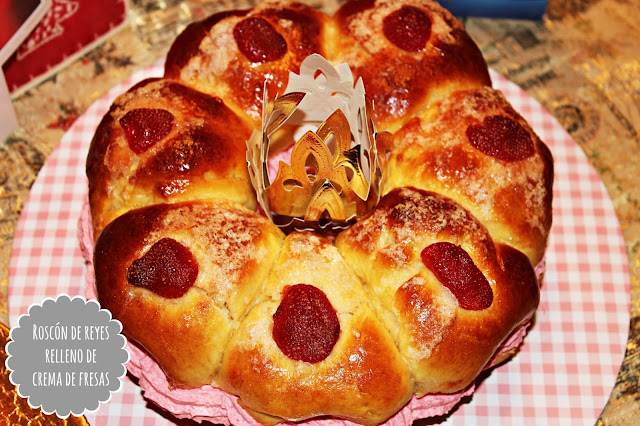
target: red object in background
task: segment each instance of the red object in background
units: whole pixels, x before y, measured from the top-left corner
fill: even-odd
[[[0,49],[4,47],[40,4],[39,0],[0,0]]]
[[[119,27],[126,21],[127,11],[125,0],[52,0],[52,6],[35,29],[6,62],[3,67],[9,91],[14,94],[28,84],[39,80],[50,73],[65,61],[70,60]]]

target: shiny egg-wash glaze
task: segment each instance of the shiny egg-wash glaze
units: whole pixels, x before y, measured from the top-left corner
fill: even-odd
[[[509,336],[528,321],[539,303],[538,283],[532,266],[542,258],[551,221],[552,158],[547,148],[511,106],[493,89],[481,54],[460,23],[436,3],[425,0],[379,2],[360,0],[346,2],[332,18],[304,5],[281,1],[262,2],[252,10],[223,12],[189,26],[176,40],[167,57],[164,78],[143,81],[118,98],[99,126],[86,161],[96,246],[94,259],[99,300],[123,325],[125,334],[152,354],[174,386],[191,388],[210,383],[240,397],[241,404],[261,421],[298,420],[327,415],[367,424],[382,422],[401,409],[413,395],[464,391]],[[260,119],[264,80],[271,97],[286,86],[289,71],[297,72],[303,58],[318,52],[334,63],[347,62],[374,102],[376,128],[395,132],[388,146],[378,148],[389,155],[382,198],[377,207],[331,242],[311,232],[294,232],[285,236],[272,222],[255,212],[256,200],[246,168],[245,141]],[[500,361],[513,353],[496,354]]]

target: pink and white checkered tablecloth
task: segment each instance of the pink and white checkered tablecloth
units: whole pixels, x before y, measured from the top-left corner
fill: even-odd
[[[511,361],[499,367],[480,379],[476,393],[462,403],[443,423],[456,425],[537,424],[593,424],[604,407],[614,384],[624,355],[629,325],[630,285],[627,254],[617,217],[603,184],[580,148],[550,114],[523,91],[502,76],[492,73],[494,87],[499,88],[549,146],[555,157],[554,218],[541,301],[534,326],[526,337],[521,352]],[[34,303],[41,303],[45,297],[55,298],[58,294],[83,295],[85,269],[77,237],[77,221],[88,189],[84,170],[86,154],[95,129],[114,98],[136,82],[146,77],[162,75],[162,66],[156,65],[136,74],[111,90],[94,104],[67,132],[42,169],[32,188],[16,229],[9,271],[9,312],[11,325]],[[153,408],[144,400],[138,387],[126,376],[123,388],[87,418],[93,425],[164,425],[172,423],[170,415]]]

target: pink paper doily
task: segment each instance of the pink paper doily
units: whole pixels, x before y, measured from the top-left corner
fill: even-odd
[[[442,424],[460,425],[469,424],[593,424],[603,409],[614,385],[625,352],[630,316],[630,282],[626,249],[615,211],[602,182],[582,151],[555,119],[532,98],[504,77],[492,72],[494,87],[502,91],[551,149],[555,160],[553,226],[548,250],[544,284],[536,319],[518,355],[480,379],[475,394],[464,400]],[[162,66],[157,64],[135,74],[111,90],[96,102],[78,119],[64,136],[39,173],[24,207],[15,232],[9,268],[9,316],[11,325],[35,303],[62,293],[84,295],[85,268],[77,238],[77,222],[87,190],[85,171],[86,154],[95,129],[115,98],[141,79],[162,75]],[[90,424],[109,425],[173,425],[172,416],[155,408],[142,397],[140,388],[127,377],[120,392],[113,394],[110,402],[101,405],[98,411],[87,415]]]

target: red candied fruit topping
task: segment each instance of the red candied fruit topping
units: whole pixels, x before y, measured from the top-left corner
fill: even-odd
[[[163,238],[157,242],[140,258],[132,262],[127,269],[127,280],[132,285],[150,290],[160,296],[171,299],[180,297],[185,294],[194,283],[198,275],[198,263],[189,249],[180,243],[170,238]]]
[[[393,12],[383,19],[383,31],[387,39],[399,48],[409,52],[416,52],[424,49],[431,32],[431,22],[428,16],[421,10],[412,6],[405,6]]]
[[[493,292],[487,280],[466,251],[459,246],[446,242],[440,242],[429,245],[421,253],[422,260],[426,267],[435,275],[437,279],[453,293],[462,308],[470,310],[480,310],[488,308],[492,304]]]
[[[472,146],[473,146],[485,154],[507,162],[513,162],[523,160],[532,156],[535,152],[533,142],[531,136],[521,125],[510,118],[499,115],[494,115],[484,119],[482,124],[478,124],[467,127],[466,134],[468,139]]]
[[[171,130],[174,117],[170,112],[163,109],[157,109],[141,108],[130,111],[118,121],[124,130],[127,141],[131,150],[139,155],[149,149],[156,143],[167,135]]]
[[[524,284],[537,283],[538,281],[534,267],[531,264],[527,256],[518,250],[505,244],[502,248],[501,253],[503,260],[505,266],[503,268],[510,280]]]
[[[273,27],[270,23],[261,18],[251,17],[238,22],[234,27],[233,34],[238,47],[242,54],[252,62],[257,63],[263,63],[277,60],[283,57],[287,51],[287,44],[285,40]]]
[[[286,288],[281,302],[273,317],[273,339],[285,355],[292,359],[312,363],[316,363],[325,359],[331,352],[339,337],[340,327],[337,315],[335,310],[324,293],[315,286],[304,284],[297,284]]]

